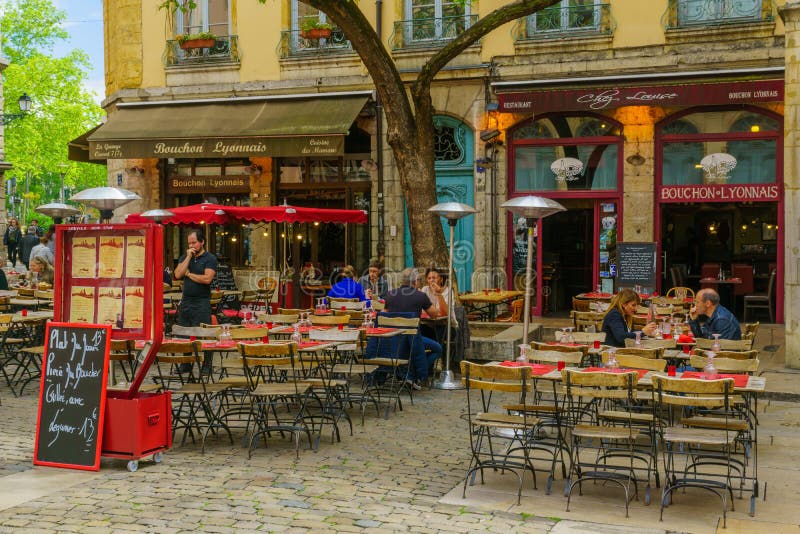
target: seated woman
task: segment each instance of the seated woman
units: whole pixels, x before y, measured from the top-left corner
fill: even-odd
[[[605,345],[616,347],[625,347],[625,338],[635,338],[637,331],[632,330],[633,317],[641,301],[640,297],[635,291],[626,288],[617,293],[612,299],[602,324],[601,331],[606,334]],[[656,322],[650,322],[640,331],[647,336],[654,336],[657,326]]]
[[[351,265],[347,265],[341,270],[339,280],[332,286],[328,293],[328,297],[337,298],[357,298],[361,301],[367,300],[362,286],[355,280],[356,274],[355,270]]]
[[[38,282],[45,282],[51,285],[54,283],[54,268],[43,256],[37,256],[30,259],[30,271],[33,273],[38,273]]]
[[[437,311],[439,317],[446,317],[449,313],[451,322],[451,327],[458,328],[458,322],[455,316],[454,294],[452,288],[447,285],[441,273],[435,268],[428,268],[426,272],[426,277],[427,285],[420,290],[426,294]],[[442,298],[437,298],[440,294]]]

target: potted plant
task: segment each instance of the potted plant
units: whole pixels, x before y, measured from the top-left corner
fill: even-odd
[[[201,33],[189,34],[183,34],[175,36],[180,46],[183,49],[210,48],[214,46],[216,42],[216,37],[213,33],[207,32],[199,32]]]
[[[300,33],[301,37],[308,39],[325,39],[330,38],[334,26],[326,22],[322,22],[314,18],[308,18],[303,21],[301,25],[301,29]]]

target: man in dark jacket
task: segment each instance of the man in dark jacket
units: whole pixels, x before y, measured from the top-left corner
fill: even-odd
[[[36,233],[36,228],[33,226],[28,226],[26,235],[22,237],[19,247],[19,257],[21,262],[25,265],[26,269],[29,268],[29,262],[32,249],[40,243]]]

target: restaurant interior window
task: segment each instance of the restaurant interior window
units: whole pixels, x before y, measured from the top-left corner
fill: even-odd
[[[619,154],[621,139],[621,129],[609,121],[599,117],[556,115],[542,118],[514,130],[512,136],[515,191],[616,190],[619,178]],[[574,158],[582,163],[582,171],[565,179],[559,178],[550,166],[560,158]]]
[[[731,110],[691,113],[666,124],[661,127],[662,147],[662,185],[700,185],[710,183],[741,184],[764,183],[775,183],[777,174],[776,156],[782,133],[780,121],[768,115],[746,110]],[[735,164],[722,178],[709,176],[702,164],[703,158],[713,154],[723,154],[732,157]]]

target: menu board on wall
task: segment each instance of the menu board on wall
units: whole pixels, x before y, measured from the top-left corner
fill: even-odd
[[[102,435],[110,338],[110,329],[109,325],[57,323],[51,322],[47,325],[44,351],[38,415],[36,427],[33,464],[89,470],[98,470],[100,462],[100,439]]]
[[[618,288],[631,288],[636,285],[640,285],[644,288],[652,290],[656,285],[656,242],[617,242],[618,261],[617,282]]]

